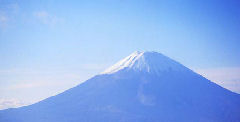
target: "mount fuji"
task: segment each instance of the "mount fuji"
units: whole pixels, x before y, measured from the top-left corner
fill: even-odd
[[[99,74],[82,83],[77,86],[55,96],[50,97],[37,103],[24,107],[8,109],[0,111],[0,122],[240,122],[240,95],[230,91],[212,82],[179,63],[157,52],[135,52]]]

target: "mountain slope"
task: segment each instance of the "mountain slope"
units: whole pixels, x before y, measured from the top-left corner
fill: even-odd
[[[102,72],[102,74],[109,74],[114,73],[125,68],[130,69],[137,71],[152,73],[158,73],[162,71],[173,70],[177,71],[186,70],[187,68],[173,60],[159,53],[155,52],[141,52],[137,51],[118,62],[114,65]]]
[[[9,109],[0,111],[0,121],[3,122],[72,122],[155,122],[194,122],[227,122],[239,122],[240,118],[240,95],[223,88],[199,75],[189,69],[167,57],[155,52],[135,52],[102,73],[88,80],[83,83],[60,94],[49,98],[35,104],[28,106],[15,109]]]

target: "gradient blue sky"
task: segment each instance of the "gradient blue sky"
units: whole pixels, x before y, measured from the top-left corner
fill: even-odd
[[[232,90],[240,93],[240,6],[239,0],[189,0],[185,1],[179,0],[172,1],[148,0],[80,0],[41,0],[37,1],[25,0],[0,0],[0,102],[12,100],[15,104],[22,103],[32,103],[63,91],[79,83],[100,72],[117,61],[136,50],[143,51],[155,51],[160,52],[180,62],[186,66],[191,68],[210,79],[221,84],[228,84],[228,88],[235,86]]]

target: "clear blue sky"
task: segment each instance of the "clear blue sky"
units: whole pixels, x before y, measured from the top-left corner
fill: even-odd
[[[148,0],[91,0],[67,0],[63,1],[59,0],[41,0],[37,1],[25,0],[0,0],[0,99],[19,99],[22,101],[36,101],[57,93],[71,87],[88,78],[100,72],[120,59],[128,55],[136,50],[143,51],[158,51],[174,59],[191,68],[200,69],[236,68],[240,67],[240,4],[239,0],[190,0],[186,1],[178,0],[174,1]]]

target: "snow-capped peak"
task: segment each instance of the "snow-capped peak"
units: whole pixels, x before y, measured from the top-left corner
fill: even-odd
[[[186,69],[184,66],[169,58],[159,53],[155,52],[143,52],[135,51],[135,52],[121,60],[112,66],[101,73],[102,74],[111,74],[123,69],[127,68],[130,69],[137,71],[149,72],[158,73],[162,71],[174,70],[178,70],[177,71]]]

